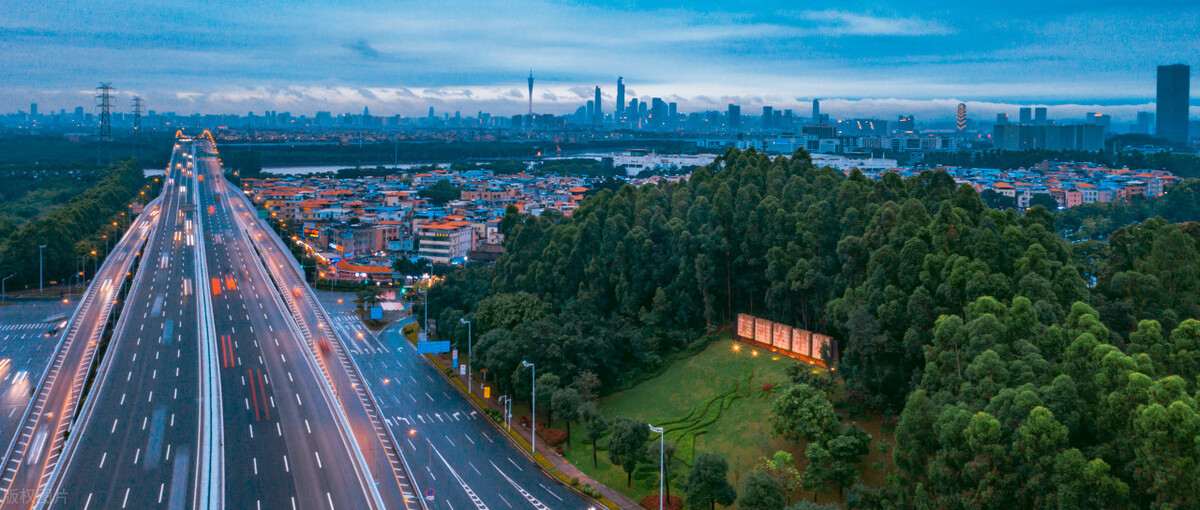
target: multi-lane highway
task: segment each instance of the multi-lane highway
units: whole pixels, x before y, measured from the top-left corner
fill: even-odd
[[[352,307],[347,300],[341,310],[336,303],[326,303],[333,313],[335,329],[362,370],[368,386],[379,402],[389,424],[400,437],[414,470],[413,475],[424,489],[432,488],[441,508],[464,510],[484,508],[587,509],[596,505],[550,479],[536,464],[498,433],[488,417],[479,414],[400,334],[397,327],[391,327],[378,336],[369,331],[355,315],[346,313]]]
[[[364,509],[385,506],[343,412],[322,374],[317,358],[267,274],[233,207],[242,204],[240,194],[224,184],[217,158],[204,155],[197,160],[197,172],[206,179],[200,183],[199,203],[206,246],[201,270],[208,275],[201,285],[211,297],[211,323],[217,342],[223,420],[225,508],[297,508]],[[201,145],[201,153],[216,154],[210,142]],[[403,498],[394,502],[391,508],[403,508]]]
[[[3,473],[0,477],[0,504],[3,508],[29,508],[48,494],[43,489],[58,466],[64,444],[76,416],[77,405],[87,380],[98,345],[119,293],[140,250],[157,210],[157,203],[152,203],[148,208],[149,213],[140,216],[112,250],[85,293],[77,309],[67,322],[66,331],[55,349],[50,367],[35,384],[35,397],[26,409],[19,430],[5,453]]]
[[[138,272],[94,389],[73,441],[68,442],[66,470],[56,481],[50,507],[66,509],[118,508],[165,508],[176,510],[192,507],[199,427],[198,309],[196,302],[195,251],[198,242],[194,195],[194,177],[190,171],[190,144],[180,144],[173,152],[152,237],[148,240],[142,265]]]

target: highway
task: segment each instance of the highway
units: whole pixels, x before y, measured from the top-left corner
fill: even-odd
[[[77,428],[78,439],[68,442],[65,474],[55,479],[55,497],[48,501],[51,508],[74,509],[117,508],[164,508],[176,510],[193,507],[199,424],[198,308],[196,298],[196,219],[193,195],[187,188],[196,182],[186,169],[189,161],[189,143],[176,145],[162,193],[161,213],[154,218],[157,223],[123,312],[92,396],[88,400],[90,410]]]
[[[19,302],[13,305],[0,308],[0,445],[9,445],[31,399],[31,389],[48,368],[52,352],[65,332],[63,317],[69,315],[74,309],[70,299],[64,300]]]
[[[199,205],[205,248],[200,270],[208,276],[197,285],[211,299],[211,326],[215,333],[222,403],[224,464],[224,507],[234,509],[285,508],[362,509],[383,507],[376,487],[369,480],[370,473],[329,389],[320,375],[316,360],[265,271],[232,207],[240,202],[241,194],[224,184],[217,158],[210,156],[197,157],[197,173],[205,178],[199,185]],[[211,142],[202,143],[198,152],[216,154]]]
[[[433,489],[440,507],[449,510],[528,508],[587,509],[596,505],[547,476],[539,467],[499,433],[489,417],[482,415],[403,338],[395,326],[388,328],[378,337],[366,328],[356,315],[345,313],[354,306],[345,299],[344,308],[334,314],[335,329],[362,370],[368,386],[379,401],[389,424],[401,439],[420,486]],[[337,303],[327,303],[330,310],[337,310]]]
[[[233,215],[242,228],[249,233],[253,246],[265,264],[275,283],[277,295],[282,297],[304,339],[321,375],[334,400],[351,438],[357,445],[357,452],[380,499],[387,508],[424,508],[424,501],[413,497],[421,491],[410,482],[406,462],[380,416],[371,397],[340,342],[329,334],[332,325],[280,239],[253,215],[253,207],[239,190],[230,186],[230,205],[242,214]]]
[[[48,495],[43,489],[58,466],[63,447],[76,415],[77,406],[91,367],[103,329],[108,321],[117,295],[142,245],[158,205],[153,202],[133,223],[111,252],[89,286],[77,309],[67,321],[66,330],[56,347],[49,367],[34,385],[35,398],[29,403],[19,423],[19,430],[6,450],[3,462],[3,472],[0,476],[0,508],[32,508],[39,498]]]

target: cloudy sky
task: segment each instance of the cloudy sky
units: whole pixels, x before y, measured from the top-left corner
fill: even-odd
[[[730,102],[741,104],[744,112],[757,112],[764,104],[807,111],[811,98],[824,98],[824,111],[839,117],[912,113],[927,119],[951,118],[955,103],[966,101],[973,118],[992,118],[998,110],[1015,115],[1017,104],[1050,104],[1053,116],[1076,116],[1095,109],[1125,120],[1153,106],[1156,64],[1180,62],[1200,67],[1200,3],[1193,0],[1119,1],[1021,0],[947,3],[933,0],[812,2],[765,2],[618,0],[609,2],[521,0],[489,1],[290,1],[0,0],[0,111],[15,111],[37,101],[43,111],[91,104],[97,81],[112,81],[122,95],[121,106],[135,94],[144,96],[149,107],[160,111],[242,113],[272,109],[306,115],[321,110],[423,115],[431,105],[439,111],[486,111],[508,115],[525,111],[525,77],[532,68],[536,79],[535,111],[570,113],[602,85],[606,110],[612,110],[616,76],[625,76],[629,97],[659,96],[679,103],[681,112],[723,108]],[[1192,79],[1193,105],[1200,105],[1200,80]]]

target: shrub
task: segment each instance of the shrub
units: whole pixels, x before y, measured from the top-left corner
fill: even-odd
[[[567,435],[565,431],[561,429],[549,428],[538,430],[538,436],[542,438],[549,446],[558,446],[564,443],[567,439]]]

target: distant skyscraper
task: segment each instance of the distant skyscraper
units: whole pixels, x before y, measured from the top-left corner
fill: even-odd
[[[963,131],[966,129],[967,121],[967,112],[965,103],[958,103],[956,111],[956,119],[957,123],[956,126],[958,131]]]
[[[820,99],[813,99],[812,104],[812,123],[821,123],[820,105]]]
[[[586,116],[589,122],[594,122],[595,116],[595,103],[592,99],[586,102]]]
[[[1188,141],[1188,120],[1190,73],[1190,67],[1182,64],[1158,66],[1157,84],[1156,115],[1157,122],[1156,136],[1168,139],[1173,142],[1184,143]]]
[[[915,120],[913,115],[902,115],[898,117],[898,128],[900,132],[905,133],[911,133],[915,132]]]
[[[38,107],[37,103],[31,103],[30,108],[30,117],[37,117],[38,115]]]
[[[678,115],[677,104],[676,102],[669,102],[668,105],[668,115],[667,119],[668,123],[676,121]]]
[[[434,119],[435,117],[435,112],[434,107],[430,106],[428,112],[428,118],[430,119]]]
[[[1048,125],[1047,108],[1043,107],[1035,107],[1034,110],[1034,125]]]
[[[774,115],[774,110],[772,106],[764,106],[762,110],[762,129],[768,129],[772,128],[773,117]]]
[[[651,99],[650,120],[651,125],[658,126],[662,126],[666,125],[668,118],[668,109],[666,103],[661,98],[655,97]]]
[[[1137,114],[1137,120],[1133,128],[1133,133],[1150,134],[1151,132],[1151,128],[1155,123],[1155,116],[1152,112],[1139,111]]]
[[[370,117],[369,108],[366,106],[364,106],[363,113],[364,114],[362,114],[364,118],[368,118]]]
[[[1008,117],[1006,113],[998,113],[996,117],[996,124],[1003,125],[1008,124]]]
[[[618,77],[616,101],[616,113],[618,117],[623,113],[625,106],[625,86],[623,82],[623,77]]]
[[[740,128],[740,105],[730,104],[729,103],[727,113],[727,127],[735,130]]]
[[[1019,124],[1028,125],[1032,123],[1032,109],[1028,107],[1022,107],[1019,111]]]
[[[593,124],[601,124],[604,117],[601,98],[601,88],[597,85],[595,88],[594,111]]]

